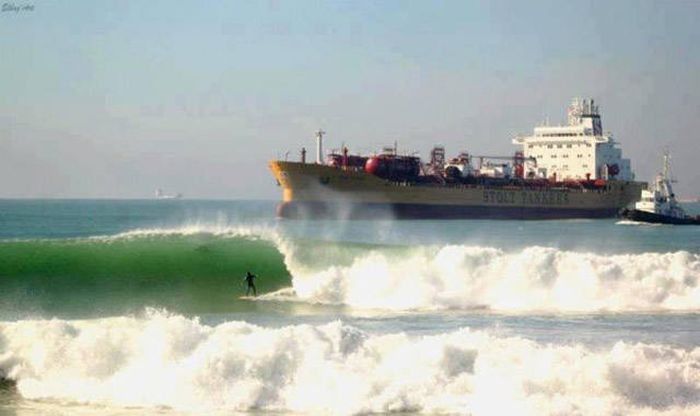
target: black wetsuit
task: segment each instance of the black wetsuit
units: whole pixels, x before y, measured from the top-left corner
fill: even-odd
[[[246,296],[248,296],[250,292],[251,288],[252,288],[254,297],[255,296],[257,296],[256,289],[254,282],[254,280],[256,276],[250,273],[247,273],[245,280],[247,284],[247,287]]]

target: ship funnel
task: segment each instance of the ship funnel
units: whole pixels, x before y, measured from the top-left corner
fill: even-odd
[[[316,163],[318,164],[322,164],[323,162],[322,142],[323,136],[326,132],[321,129],[320,129],[316,132],[317,146],[317,152]]]

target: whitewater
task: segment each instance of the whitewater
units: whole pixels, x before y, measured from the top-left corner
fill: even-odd
[[[699,414],[700,406],[700,230],[691,227],[647,226],[611,220],[549,221],[281,221],[274,218],[274,203],[247,201],[0,201],[0,409],[17,414],[139,414],[157,411],[166,414],[217,414],[271,412],[286,414],[355,414],[397,412],[423,414]],[[250,269],[258,275],[258,299],[243,299],[242,277]]]

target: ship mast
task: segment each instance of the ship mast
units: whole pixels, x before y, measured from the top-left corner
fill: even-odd
[[[662,175],[665,180],[671,181],[670,174],[670,153],[667,147],[665,150],[664,148],[664,162]]]

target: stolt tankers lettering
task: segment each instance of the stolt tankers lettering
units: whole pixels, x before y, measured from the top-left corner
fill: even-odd
[[[283,191],[283,200],[278,208],[278,216],[292,218],[402,218],[467,219],[471,218],[522,219],[601,218],[616,216],[621,209],[638,200],[645,183],[635,181],[629,159],[622,158],[622,152],[611,134],[603,132],[599,110],[593,100],[575,99],[568,110],[568,124],[555,126],[545,125],[535,127],[532,135],[515,137],[512,142],[520,147],[511,157],[473,155],[464,152],[448,160],[443,146],[434,147],[426,164],[419,157],[399,154],[395,145],[376,154],[366,156],[350,154],[347,148],[323,156],[323,131],[317,131],[316,163],[306,163],[306,150],[302,149],[300,162],[272,160],[270,167]]]

